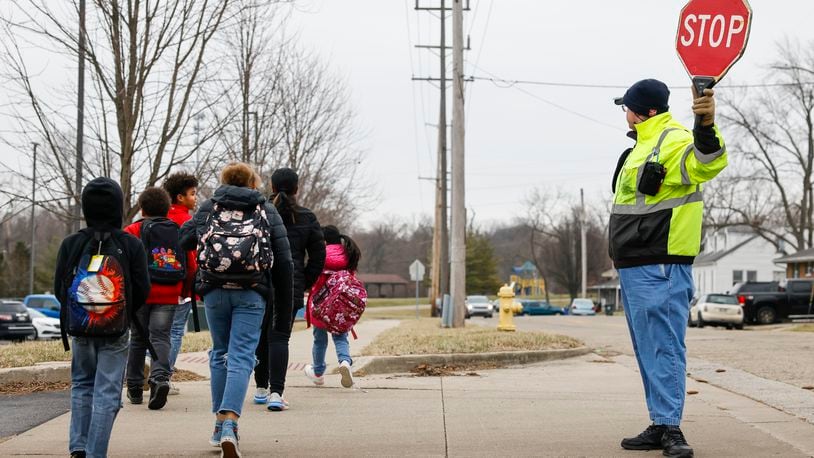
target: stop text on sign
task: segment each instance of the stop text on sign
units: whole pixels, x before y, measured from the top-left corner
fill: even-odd
[[[689,14],[684,18],[683,25],[683,30],[680,31],[679,40],[682,46],[688,47],[692,46],[717,48],[722,45],[727,48],[731,47],[733,42],[733,38],[745,31],[746,19],[740,15],[733,15],[728,17],[722,14],[713,15],[709,14]]]

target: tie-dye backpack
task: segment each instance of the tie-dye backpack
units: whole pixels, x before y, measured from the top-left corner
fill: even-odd
[[[129,329],[130,318],[128,309],[125,273],[123,265],[123,251],[115,236],[108,233],[96,233],[87,242],[71,272],[72,280],[68,283],[67,304],[63,304],[64,322],[62,326],[67,335],[85,337],[119,337]]]
[[[198,266],[203,280],[225,288],[247,288],[262,281],[264,273],[271,269],[274,260],[271,245],[270,225],[263,205],[259,204],[251,210],[230,209],[215,203],[208,217],[206,228],[199,239],[198,246]]]

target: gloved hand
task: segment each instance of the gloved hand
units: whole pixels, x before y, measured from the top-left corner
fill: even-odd
[[[702,126],[710,126],[714,124],[715,110],[714,91],[711,89],[705,89],[702,96],[698,96],[694,88],[693,89],[693,94],[694,98],[692,108],[694,114],[700,117]]]

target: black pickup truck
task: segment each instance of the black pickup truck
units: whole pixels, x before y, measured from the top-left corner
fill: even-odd
[[[739,303],[743,306],[745,321],[760,324],[770,324],[787,318],[791,315],[806,315],[814,313],[814,279],[789,279],[784,282],[749,282],[737,284],[730,292],[738,298]]]

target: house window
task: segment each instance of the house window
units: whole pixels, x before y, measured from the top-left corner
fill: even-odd
[[[747,271],[747,281],[753,282],[757,281],[757,271],[751,270],[749,271]]]
[[[733,273],[733,284],[741,282],[743,282],[743,271],[741,270],[734,270]]]

